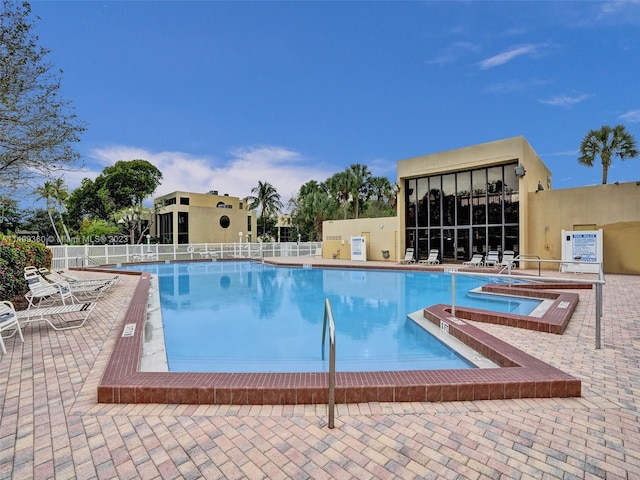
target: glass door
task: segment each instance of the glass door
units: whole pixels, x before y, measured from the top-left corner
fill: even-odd
[[[468,260],[471,258],[470,249],[470,228],[459,228],[456,235],[457,243],[456,241],[455,260],[459,262]]]
[[[443,229],[443,247],[442,258],[444,262],[451,262],[455,261],[456,254],[456,250],[455,243],[456,245],[455,229]]]

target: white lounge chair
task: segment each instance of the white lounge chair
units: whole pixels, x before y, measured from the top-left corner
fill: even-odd
[[[439,259],[438,258],[439,254],[439,250],[435,249],[431,249],[429,255],[427,259],[420,260],[419,263],[423,264],[432,265],[436,265],[440,263]]]
[[[498,266],[500,262],[499,253],[498,251],[489,251],[487,254],[486,258],[484,260],[484,266],[489,267],[489,266],[493,267]]]
[[[464,266],[477,267],[481,267],[483,264],[483,255],[481,254],[474,254],[471,260],[464,262],[463,263]]]
[[[93,310],[96,304],[95,302],[89,302],[85,303],[78,303],[46,307],[29,308],[25,310],[17,311],[16,316],[23,326],[32,322],[43,321],[47,323],[54,329],[59,331],[73,329],[82,327]],[[56,326],[52,321],[55,319],[66,322],[80,322],[76,324],[62,327]]]
[[[410,264],[415,263],[414,250],[413,248],[407,248],[406,250],[404,259],[402,259],[400,263],[403,264]]]
[[[509,266],[513,267],[513,263],[515,255],[515,252],[512,250],[505,250],[503,253],[502,261],[500,262],[500,266],[505,267]]]
[[[53,270],[51,273],[61,278],[59,280],[53,279],[55,281],[64,280],[70,283],[77,282],[102,282],[106,283],[108,282],[113,285],[118,282],[120,277],[118,275],[106,276],[93,276],[85,278],[80,277],[76,276],[69,272],[64,270]],[[49,271],[46,269],[40,269],[40,272],[46,277],[45,271]]]
[[[36,305],[33,303],[37,301],[37,306],[50,305],[58,303],[66,304],[75,302],[71,289],[67,286],[60,284],[48,282],[38,273],[34,271],[27,271],[24,276],[30,290],[24,295],[29,304],[28,309]]]
[[[8,301],[0,301],[0,346],[4,355],[7,353],[4,341],[7,338],[11,338],[17,331],[23,343],[24,343],[24,339],[15,309],[12,303]],[[6,337],[2,336],[1,332],[9,329],[13,329],[13,333]]]

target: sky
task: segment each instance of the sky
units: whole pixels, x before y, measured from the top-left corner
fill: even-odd
[[[31,1],[39,43],[52,51],[47,58],[62,71],[61,91],[87,126],[77,147],[83,162],[82,170],[64,176],[70,191],[78,187],[82,178],[94,178],[106,167],[120,160],[146,159],[158,168],[164,177],[156,196],[179,190],[204,193],[213,190],[244,198],[262,180],[274,185],[285,203],[309,180],[321,181],[355,163],[367,165],[373,175],[396,180],[396,161],[522,135],[552,172],[554,189],[601,184],[602,170],[599,162],[591,169],[577,163],[580,142],[589,130],[622,123],[640,142],[640,0],[596,2],[584,1],[491,2],[471,1],[405,2],[224,1]],[[640,181],[640,158],[623,161],[614,159],[607,183]]]

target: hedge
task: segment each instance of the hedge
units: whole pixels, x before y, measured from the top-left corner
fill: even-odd
[[[14,236],[7,236],[0,233],[0,300],[12,300],[14,297],[23,295],[27,292],[28,287],[24,278],[24,268],[27,266],[35,266],[38,268],[50,268],[52,261],[52,253],[43,243],[24,240],[22,240]]]

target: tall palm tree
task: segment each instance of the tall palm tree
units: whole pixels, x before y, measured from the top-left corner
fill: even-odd
[[[366,165],[356,163],[351,165],[347,170],[352,175],[352,188],[351,192],[354,204],[354,209],[355,219],[359,218],[359,203],[360,199],[368,200],[369,194],[368,182],[371,176],[371,173]]]
[[[71,243],[69,232],[62,215],[65,209],[65,202],[68,197],[68,191],[63,179],[60,177],[53,182],[51,187],[51,191],[53,199],[57,204],[58,212],[60,216],[60,220],[68,243]]]
[[[52,214],[53,207],[52,206],[52,201],[54,197],[53,191],[54,189],[52,182],[46,181],[43,186],[36,188],[33,193],[37,195],[37,200],[44,199],[46,202],[46,206],[49,218],[59,244],[62,244],[62,242],[54,221]]]
[[[597,156],[600,155],[602,166],[602,184],[606,184],[608,171],[613,157],[618,156],[621,160],[637,157],[638,153],[633,135],[629,133],[623,125],[618,125],[612,128],[608,126],[603,126],[598,130],[590,130],[583,139],[580,146],[580,151],[581,155],[578,159],[579,163],[588,167],[592,167]]]
[[[257,187],[252,188],[251,193],[255,194],[246,198],[249,200],[249,208],[252,209],[260,208],[260,217],[262,225],[262,238],[265,239],[266,229],[266,220],[269,216],[278,214],[283,207],[280,196],[274,187],[270,183],[259,181]]]
[[[346,219],[347,215],[348,202],[353,188],[353,176],[348,171],[344,171],[335,174],[328,178],[325,183],[331,197],[338,201],[343,211],[343,218]]]

